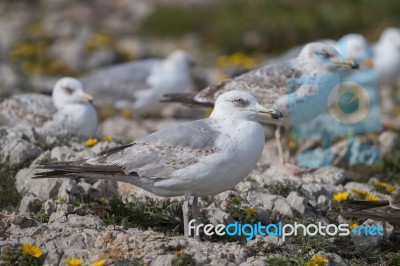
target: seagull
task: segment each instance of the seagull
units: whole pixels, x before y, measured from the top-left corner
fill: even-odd
[[[171,93],[182,93],[192,91],[193,87],[191,79],[191,70],[194,64],[191,56],[187,53],[180,50],[176,50],[169,54],[165,60],[151,59],[126,63],[113,66],[100,70],[93,74],[82,78],[81,80],[85,88],[89,92],[96,98],[96,102],[103,107],[110,107],[119,109],[128,108],[141,112],[148,113],[156,112],[165,105],[160,102],[164,94]]]
[[[195,105],[212,106],[219,95],[231,90],[238,90],[245,91],[253,95],[261,105],[272,106],[282,112],[285,119],[290,117],[294,121],[308,121],[314,118],[326,110],[327,106],[326,102],[317,97],[315,101],[298,101],[292,96],[313,94],[327,90],[323,77],[336,77],[335,73],[340,70],[353,69],[358,68],[358,64],[351,60],[344,60],[334,48],[328,45],[321,43],[310,43],[305,46],[296,58],[282,63],[267,65],[236,77],[210,86],[197,93],[183,94],[173,94],[165,95],[167,99],[164,101],[180,102]],[[282,121],[273,121],[274,124],[278,125],[275,135],[278,143],[278,151],[281,163],[285,171],[295,174],[301,172],[301,169],[287,163],[284,155],[282,141],[282,129],[290,127],[288,123],[289,119]],[[304,79],[308,79],[317,86],[301,85],[297,87],[297,84],[294,92],[288,93],[287,85],[295,83]],[[288,140],[289,135],[287,133],[284,137]],[[291,107],[289,111],[289,103]]]
[[[184,196],[185,200],[183,206],[185,237],[188,237],[188,206],[190,197],[193,197],[192,212],[196,222],[199,214],[198,197],[217,194],[232,188],[246,177],[255,166],[261,155],[264,145],[264,129],[258,121],[267,119],[276,120],[282,118],[282,114],[277,110],[261,106],[254,97],[243,91],[231,91],[221,95],[216,101],[214,109],[209,118],[189,122],[160,130],[129,144],[106,150],[88,159],[68,162],[56,162],[43,165],[39,169],[47,169],[51,171],[37,173],[33,178],[73,178],[86,177],[119,181],[129,183],[142,188],[159,196],[169,197],[176,196]]]
[[[385,30],[381,35],[378,41],[373,48],[373,61],[374,69],[376,73],[378,80],[380,86],[389,86],[394,85],[396,81],[400,76],[400,29],[391,27]]]
[[[88,94],[84,92],[82,85],[78,80],[68,77],[64,77],[57,82],[53,90],[52,97],[44,95],[32,93],[11,96],[0,102],[0,126],[13,128],[18,127],[29,127],[34,128],[41,135],[57,135],[65,133],[88,137],[93,136],[97,128],[97,115],[92,103],[92,97]]]
[[[400,222],[400,189],[397,189],[390,200],[370,201],[347,201],[344,206],[350,208],[346,211],[342,212],[343,215],[360,218],[363,218],[377,220],[399,224]]]
[[[370,69],[373,65],[373,61],[372,57],[373,55],[371,46],[364,36],[360,34],[355,33],[351,33],[345,35],[338,40],[326,39],[322,39],[316,42],[323,43],[329,45],[337,50],[343,59],[353,60],[360,65],[360,69]],[[305,45],[300,45],[291,49],[282,55],[274,59],[268,61],[268,64],[280,63],[285,61],[290,60],[298,56]]]
[[[348,59],[354,61],[360,65],[360,69],[371,69],[373,66],[373,54],[372,49],[368,41],[362,34],[351,33],[346,35],[339,39],[334,47],[340,54],[344,59]]]

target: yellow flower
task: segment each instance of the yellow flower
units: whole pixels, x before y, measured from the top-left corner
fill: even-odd
[[[380,199],[380,197],[370,194],[366,196],[365,199],[365,200],[370,201],[379,201]]]
[[[181,255],[185,252],[184,251],[183,249],[179,249],[177,250],[176,251],[176,255]]]
[[[369,194],[368,192],[361,190],[356,189],[352,189],[352,192],[357,196],[364,198],[368,196]]]
[[[257,214],[257,210],[256,209],[252,207],[248,207],[246,210],[247,214],[252,216]]]
[[[306,266],[320,266],[325,265],[329,263],[329,260],[326,258],[320,255],[314,255],[310,261],[306,263]]]
[[[90,52],[95,50],[99,48],[105,47],[111,45],[113,42],[112,37],[108,35],[103,33],[98,33],[94,34],[87,40],[86,45],[86,51]]]
[[[110,142],[112,140],[112,136],[105,136],[104,138],[103,136],[103,141],[106,142]]]
[[[56,200],[61,202],[65,202],[66,201],[65,197],[57,197]]]
[[[234,54],[227,56],[222,56],[217,60],[216,65],[219,68],[223,68],[229,66],[242,66],[246,68],[250,68],[254,67],[256,63],[254,59],[251,57],[241,53],[234,53]]]
[[[396,187],[389,185],[387,187],[386,185],[385,191],[389,193],[390,193],[396,190]]]
[[[132,112],[130,109],[126,108],[124,108],[123,110],[122,108],[121,114],[123,117],[128,119],[132,118],[133,113]]]
[[[105,260],[107,259],[102,259],[96,262],[91,264],[91,266],[105,266],[107,261]]]
[[[22,249],[22,253],[29,256],[36,258],[40,258],[41,257],[43,253],[41,249],[37,246],[29,244],[23,244],[21,248]]]
[[[73,258],[68,260],[67,259],[66,264],[69,266],[80,266],[84,263],[83,262],[81,259]]]
[[[95,138],[90,138],[85,142],[84,146],[85,144],[85,147],[92,147],[97,144],[98,140]]]
[[[387,183],[385,182],[375,181],[373,185],[377,188],[385,188],[387,185]]]
[[[346,192],[342,192],[336,193],[333,197],[333,199],[334,201],[339,203],[347,200],[349,196],[349,193],[345,191]]]
[[[289,147],[290,149],[294,149],[298,146],[297,145],[296,141],[295,141],[291,139],[289,142]]]
[[[351,223],[353,224],[350,224],[349,229],[352,230],[359,227],[359,224],[355,223]]]

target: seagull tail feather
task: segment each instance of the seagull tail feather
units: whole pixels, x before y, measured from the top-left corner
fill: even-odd
[[[74,178],[87,177],[101,179],[107,179],[111,176],[126,175],[120,167],[114,166],[104,165],[104,166],[84,164],[85,160],[77,160],[79,161],[54,162],[43,164],[37,167],[37,169],[46,170],[51,170],[49,171],[41,171],[37,173],[32,177],[33,179],[46,178]]]

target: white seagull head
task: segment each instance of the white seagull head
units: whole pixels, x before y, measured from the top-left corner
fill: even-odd
[[[328,71],[333,71],[349,69],[356,69],[359,67],[357,63],[352,60],[342,58],[338,51],[333,47],[329,45],[323,43],[313,42],[315,43],[310,43],[304,46],[298,57],[299,58],[306,61],[314,67]]]
[[[52,97],[53,103],[58,110],[62,109],[64,107],[69,104],[76,104],[82,103],[86,104],[92,102],[92,96],[84,92],[81,82],[76,79],[68,77],[64,77],[57,82],[53,90]]]
[[[360,34],[351,33],[344,36],[338,40],[338,50],[341,55],[344,59],[348,59],[353,60],[358,63],[364,68],[372,68],[372,52],[368,42],[365,37]]]
[[[248,93],[242,91],[234,90],[225,93],[219,96],[216,101],[214,109],[210,117],[222,118],[223,119],[229,118],[233,118],[237,120],[246,120],[251,121],[266,122],[269,120],[273,120],[280,119],[283,117],[281,112],[275,109],[270,108],[266,108],[260,105],[254,97]]]
[[[176,50],[172,52],[171,52],[166,59],[166,63],[167,62],[175,66],[180,68],[190,70],[193,66],[194,68],[194,61],[191,55],[184,51],[180,50]]]
[[[388,48],[390,47],[395,49],[400,52],[400,30],[399,28],[389,27],[382,33],[380,38],[379,40],[379,44],[386,45],[384,46]]]

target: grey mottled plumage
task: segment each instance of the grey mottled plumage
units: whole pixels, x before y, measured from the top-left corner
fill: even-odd
[[[348,208],[347,210],[342,212],[343,215],[352,217],[370,219],[382,221],[386,221],[391,223],[400,224],[400,189],[399,189],[393,193],[391,200],[371,201],[351,201],[345,202],[344,206]]]

